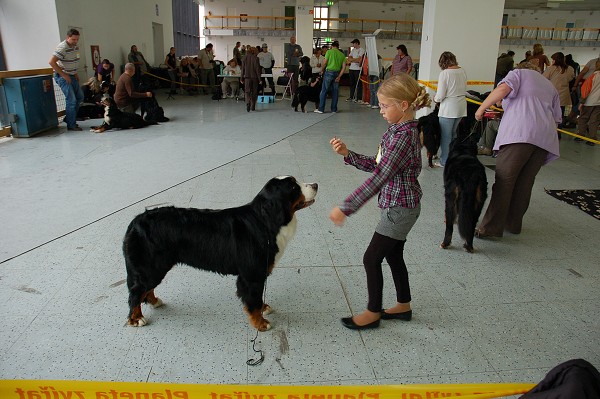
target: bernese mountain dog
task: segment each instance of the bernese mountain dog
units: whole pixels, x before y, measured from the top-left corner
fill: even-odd
[[[102,125],[91,127],[91,131],[95,133],[100,133],[114,128],[121,129],[136,129],[151,125],[159,124],[155,121],[146,121],[139,114],[120,111],[114,100],[109,95],[103,95],[101,103],[104,107],[104,121]]]
[[[456,138],[451,141],[448,159],[444,167],[445,211],[446,226],[444,239],[440,246],[445,249],[450,246],[453,233],[453,224],[457,221],[460,236],[465,240],[464,247],[467,252],[473,253],[473,240],[476,225],[487,197],[487,178],[483,164],[477,159],[477,146],[470,138],[464,139]]]
[[[296,212],[314,203],[318,188],[317,183],[301,183],[291,176],[271,178],[250,203],[243,206],[220,210],[188,208],[164,207],[147,210],[134,218],[127,229],[123,243],[123,250],[127,273],[127,284],[129,292],[129,308],[128,325],[133,326],[143,326],[148,323],[141,311],[142,301],[156,308],[164,303],[154,294],[154,290],[173,266],[179,263],[224,275],[237,275],[237,294],[243,304],[251,325],[260,331],[270,330],[271,325],[262,315],[270,313],[271,309],[262,299],[266,280],[281,257],[286,246],[295,234],[297,225]]]
[[[298,105],[300,105],[302,112],[306,112],[305,107],[308,101],[315,102],[315,109],[318,109],[320,101],[320,94],[322,86],[321,83],[321,79],[318,75],[311,79],[309,84],[302,86],[300,86],[296,89],[291,106],[293,107],[296,112],[298,112]]]

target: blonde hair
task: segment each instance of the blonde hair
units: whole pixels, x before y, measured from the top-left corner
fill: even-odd
[[[544,53],[543,46],[539,43],[535,43],[533,47],[533,53],[534,57],[536,55],[542,54]]]
[[[96,77],[92,77],[84,84],[88,86],[93,93],[100,93],[101,91],[101,82],[98,81]]]
[[[419,85],[417,81],[409,75],[405,73],[401,73],[391,77],[391,78],[384,80],[377,93],[389,99],[398,104],[403,101],[407,101],[412,108],[416,110],[425,107],[429,107],[431,104],[431,100],[425,88],[425,87]]]

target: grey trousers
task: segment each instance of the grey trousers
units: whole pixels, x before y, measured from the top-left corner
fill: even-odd
[[[597,138],[597,131],[600,126],[600,106],[583,106],[580,115],[578,119],[578,131],[579,135],[590,138],[596,140]]]
[[[517,235],[521,232],[523,217],[528,208],[535,178],[546,158],[547,151],[529,143],[516,143],[502,146],[498,152],[496,164],[495,179],[489,204],[479,228],[481,234],[502,237],[504,230]]]

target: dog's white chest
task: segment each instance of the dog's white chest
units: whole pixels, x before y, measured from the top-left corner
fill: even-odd
[[[283,255],[285,249],[287,245],[295,235],[297,227],[297,219],[294,214],[291,221],[287,225],[282,227],[276,237],[276,242],[279,250],[275,257],[275,264],[277,264],[279,260]]]
[[[108,124],[110,124],[109,111],[109,107],[107,106],[105,106],[104,121]]]

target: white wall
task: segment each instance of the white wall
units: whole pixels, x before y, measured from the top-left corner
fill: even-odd
[[[57,22],[55,0],[36,0],[34,8],[31,2],[20,0],[0,0],[0,32],[5,53],[7,69],[12,70],[47,68],[52,52],[58,43],[63,40],[64,32],[60,33]]]
[[[127,58],[131,45],[135,44],[150,64],[154,64],[154,55],[152,22],[163,24],[164,45],[166,49],[173,46],[174,40],[173,35],[172,0],[129,0],[125,1],[117,0],[105,0],[101,1],[91,0],[56,0],[60,32],[65,32],[72,26],[82,28],[82,34],[83,46],[81,50],[89,68],[85,74],[90,77],[93,73],[92,68],[90,45],[99,45],[101,58],[107,58],[114,63],[117,71],[115,78],[120,75],[120,66],[127,62]],[[155,14],[158,6],[158,15]],[[103,15],[108,17],[98,18]],[[160,58],[165,59],[163,54]]]
[[[576,27],[600,28],[600,13],[585,11],[572,12],[549,10],[540,11],[530,10],[515,10],[507,9],[502,12],[508,15],[508,24],[532,26],[554,27],[559,23],[572,22],[576,23]],[[360,18],[367,19],[373,19],[407,21],[423,21],[423,6],[399,4],[347,1],[340,1],[335,3],[330,12],[332,17],[342,14],[351,14],[352,10],[360,10]],[[274,8],[279,8],[282,16],[285,5],[294,6],[296,2],[288,0],[262,0],[261,4],[254,2],[240,2],[236,0],[206,0],[205,12],[211,11],[212,15],[227,15],[227,8],[235,8],[237,14],[244,13],[251,15],[272,16]],[[207,42],[213,42],[218,59],[232,58],[227,46],[240,40],[243,44],[260,45],[263,41],[268,43],[272,52],[275,47],[282,52],[284,43],[289,41],[290,32],[287,37],[225,36],[213,36],[207,37]],[[388,66],[397,52],[396,48],[397,44],[405,44],[411,57],[418,62],[420,58],[420,52],[421,42],[414,40],[388,40],[377,38],[377,45],[378,52],[384,59],[384,65]],[[590,59],[598,57],[599,48],[589,47],[575,47],[545,46],[545,52],[549,55],[557,51],[573,54],[575,60],[584,64]],[[521,59],[527,49],[531,49],[532,45],[498,45],[498,54],[511,49],[517,53],[516,58]],[[349,48],[351,39],[340,39],[341,49]],[[326,0],[316,0],[314,6],[325,6]],[[276,66],[282,66],[283,60],[276,59]],[[473,35],[477,35],[477,31],[473,31]],[[335,38],[334,34],[330,35]]]
[[[81,64],[80,75],[93,76],[90,45],[99,45],[101,58],[107,58],[116,65],[116,79],[120,73],[120,65],[125,63],[132,44],[136,44],[149,63],[153,64],[154,56],[152,22],[163,24],[164,45],[167,50],[174,42],[173,33],[172,0],[102,0],[36,0],[32,2],[20,0],[0,0],[0,30],[5,51],[8,70],[40,68],[49,67],[48,62],[56,45],[66,37],[67,30],[71,27],[81,28],[80,45],[83,59],[88,67],[87,72]],[[158,5],[158,15],[155,14]],[[158,58],[164,59],[164,54]]]

